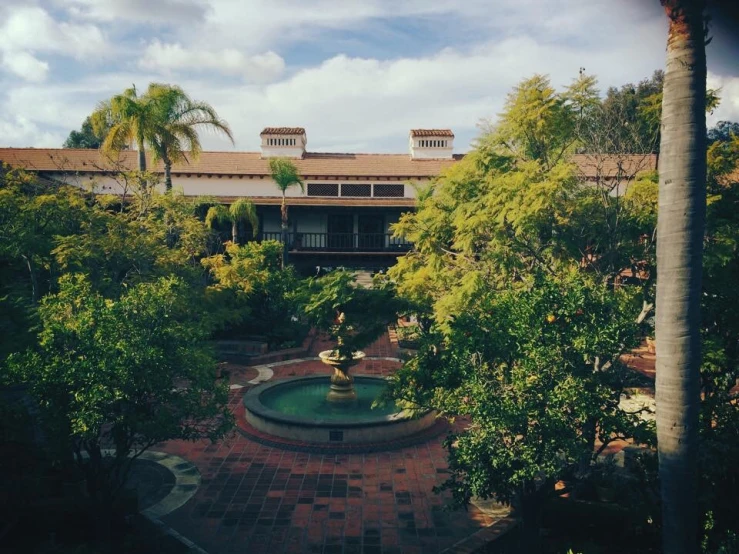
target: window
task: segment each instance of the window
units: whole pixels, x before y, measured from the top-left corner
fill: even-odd
[[[341,197],[371,197],[371,184],[341,184]]]
[[[374,184],[374,197],[404,197],[404,184]]]
[[[308,183],[307,188],[307,196],[339,197],[339,185],[330,183]]]

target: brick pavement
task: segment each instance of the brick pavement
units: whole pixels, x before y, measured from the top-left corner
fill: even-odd
[[[449,475],[442,435],[417,445],[391,451],[368,454],[320,454],[297,452],[260,444],[235,431],[228,439],[215,444],[171,442],[162,449],[195,463],[202,475],[202,485],[191,501],[161,520],[212,554],[236,552],[261,553],[414,554],[439,552],[493,523],[493,519],[472,505],[468,511],[445,511],[450,496],[433,494],[432,488],[445,480]],[[308,361],[272,366],[274,378],[331,373],[320,361]],[[354,369],[355,373],[386,375],[398,368],[398,362],[387,360],[365,360]],[[395,357],[397,348],[386,335],[365,351],[371,357]],[[231,379],[243,383],[257,374],[253,369],[230,364]],[[239,408],[243,394],[249,387],[232,391],[230,402],[234,408]],[[313,342],[312,353],[329,348],[331,343],[316,338]]]

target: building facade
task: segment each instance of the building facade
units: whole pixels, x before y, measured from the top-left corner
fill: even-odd
[[[447,129],[414,129],[409,132],[409,154],[316,153],[308,151],[306,130],[299,127],[269,127],[261,131],[261,152],[203,152],[197,160],[175,165],[172,170],[173,185],[189,197],[211,197],[227,205],[241,198],[248,198],[256,205],[259,218],[258,240],[281,240],[280,192],[270,176],[269,159],[276,157],[292,159],[305,183],[304,190],[294,186],[287,191],[289,222],[288,247],[292,263],[304,268],[320,266],[376,269],[389,266],[412,245],[393,236],[391,227],[403,213],[414,209],[417,186],[427,183],[463,156],[453,154],[454,133]],[[63,182],[105,194],[115,194],[124,197],[132,193],[126,181],[126,172],[137,168],[137,151],[123,151],[115,160],[105,158],[97,150],[64,149],[0,148],[0,161],[34,172],[47,179]],[[595,156],[576,156],[583,178],[592,181],[613,182],[618,193],[638,172],[656,167],[656,158],[652,156],[599,157]],[[148,170],[162,174],[162,165],[149,163]]]

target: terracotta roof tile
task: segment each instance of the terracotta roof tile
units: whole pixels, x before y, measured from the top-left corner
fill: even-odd
[[[352,154],[306,153],[302,159],[293,160],[303,178],[337,177],[398,178],[402,179],[431,178],[463,156],[445,160],[412,160],[408,154]],[[0,148],[0,161],[30,170],[45,172],[93,172],[116,171],[116,165],[106,161],[97,150],[67,149]],[[270,176],[269,159],[262,159],[260,152],[202,152],[198,160],[173,165],[173,174],[191,175],[196,174]],[[122,151],[118,168],[132,170],[137,168],[137,151]],[[147,165],[152,171],[162,172],[162,164],[153,164],[149,158]]]
[[[300,174],[307,179],[352,177],[359,178],[393,178],[403,180],[434,177],[464,156],[456,155],[451,159],[413,159],[407,154],[307,153],[302,159],[293,160]],[[122,151],[117,165],[106,160],[97,150],[79,149],[0,148],[0,160],[14,166],[40,172],[65,172],[98,173],[108,171],[137,169],[137,151]],[[260,152],[202,152],[198,161],[173,165],[173,173],[181,175],[222,175],[266,177],[270,175],[268,160],[262,158]],[[657,155],[633,155],[611,156],[576,155],[572,157],[583,177],[588,179],[616,177],[621,172],[623,176],[630,177],[641,171],[656,169]],[[162,164],[154,164],[148,159],[148,166],[152,171],[162,172]]]
[[[305,134],[305,129],[302,127],[265,127],[260,134],[260,136],[265,135],[301,135]]]
[[[450,137],[454,137],[453,132],[449,129],[412,129],[410,132],[412,137],[436,137],[441,136]]]
[[[611,179],[618,177],[623,179],[633,177],[642,172],[657,169],[658,154],[637,155],[633,154],[610,155],[577,154],[572,157],[572,161],[577,165],[581,174],[586,178],[591,180],[596,178]]]

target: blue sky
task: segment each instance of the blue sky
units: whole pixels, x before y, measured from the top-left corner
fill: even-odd
[[[4,0],[0,9],[0,146],[56,147],[102,101],[135,83],[142,90],[152,81],[177,83],[194,97],[211,103],[230,124],[236,139],[235,147],[219,137],[204,135],[206,149],[257,150],[263,126],[304,126],[310,151],[406,152],[408,129],[420,127],[453,128],[457,152],[467,151],[481,119],[494,119],[513,85],[536,72],[548,74],[557,88],[568,84],[582,66],[598,77],[602,89],[644,79],[664,65],[667,24],[658,1],[552,0],[126,0]],[[709,86],[722,88],[723,105],[709,118],[709,125],[721,119],[739,120],[739,75],[718,35],[709,48]]]

